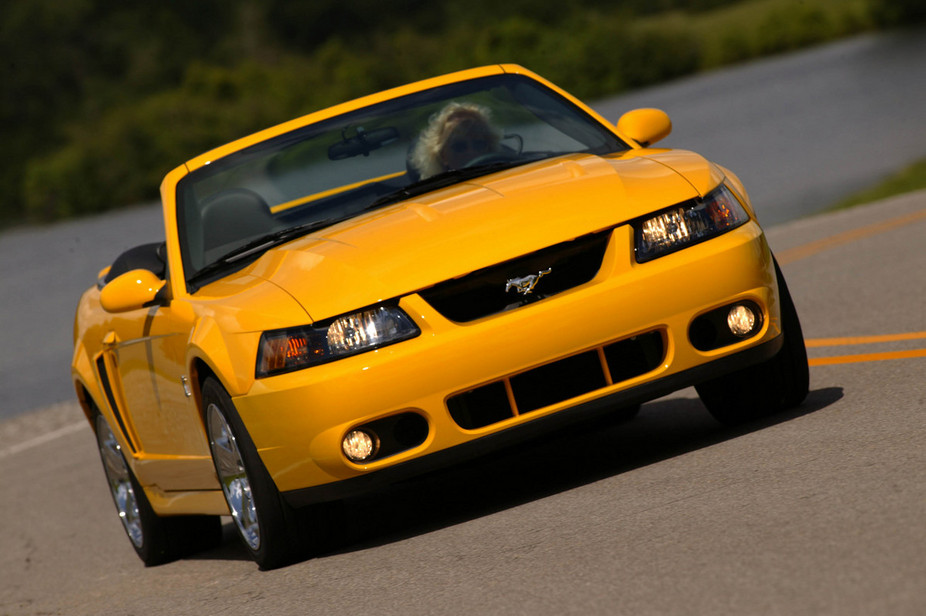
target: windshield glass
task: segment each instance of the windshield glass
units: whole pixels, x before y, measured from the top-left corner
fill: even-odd
[[[579,108],[536,81],[519,75],[500,75],[456,83],[398,98],[304,127],[225,157],[190,173],[178,186],[178,223],[186,277],[189,282],[201,272],[213,270],[281,242],[368,210],[467,178],[532,161],[576,152],[602,154],[624,150],[629,147]]]

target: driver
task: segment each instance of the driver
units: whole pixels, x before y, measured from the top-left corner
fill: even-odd
[[[438,112],[431,116],[428,124],[419,137],[411,154],[411,164],[419,173],[422,180],[445,171],[462,168],[479,157],[498,150],[501,132],[491,124],[489,109],[473,103],[451,102]]]

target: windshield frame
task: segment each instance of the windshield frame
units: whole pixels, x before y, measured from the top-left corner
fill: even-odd
[[[540,107],[532,107],[515,97],[514,90],[521,84],[536,92],[551,106],[546,109],[552,115],[553,104],[568,112],[570,127],[583,130],[601,142],[595,147],[552,153],[548,156],[529,158],[504,167],[510,167],[570,153],[608,154],[629,150],[633,147],[618,135],[613,128],[553,87],[526,74],[502,72],[456,81],[396,96],[309,123],[231,152],[214,160],[210,160],[181,178],[176,187],[176,219],[183,271],[189,292],[193,293],[204,285],[240,269],[257,259],[262,253],[280,243],[268,241],[264,250],[250,249],[245,257],[234,258],[236,250],[196,264],[191,254],[190,238],[196,233],[194,216],[200,216],[194,205],[198,203],[192,189],[199,183],[271,154],[285,152],[287,148],[330,133],[339,127],[358,125],[370,118],[384,118],[439,103],[500,87],[507,88],[514,99],[541,122],[562,132],[555,122],[545,118]],[[333,224],[360,215],[372,207],[383,207],[402,201],[403,197],[381,200],[381,195],[347,216],[324,216]],[[486,165],[485,170],[462,174],[460,181],[499,171],[500,165]],[[254,246],[263,237],[270,238],[279,234],[280,228],[272,232],[248,238],[247,245]],[[405,189],[424,182],[411,181],[388,191],[391,197],[398,195]],[[412,192],[416,194],[438,190],[457,183],[451,180],[436,183],[436,187]],[[314,203],[311,194],[292,201],[298,207]],[[357,189],[349,184],[328,192],[351,192]],[[228,259],[227,269],[212,267],[217,263]],[[315,232],[326,225],[312,227],[307,233]],[[198,275],[205,270],[210,270],[208,278]],[[304,225],[306,220],[289,225],[293,227]],[[577,143],[582,143],[577,136],[571,136]],[[295,240],[298,234],[285,240]],[[371,178],[371,182],[383,178]]]

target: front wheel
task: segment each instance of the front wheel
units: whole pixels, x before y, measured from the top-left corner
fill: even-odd
[[[302,526],[295,510],[284,501],[259,456],[227,392],[215,379],[209,378],[204,382],[202,390],[206,424],[213,461],[222,490],[237,531],[251,556],[262,569],[271,569],[293,562],[307,548]]]
[[[103,416],[97,412],[94,424],[100,455],[111,494],[124,529],[138,556],[148,566],[162,564],[195,552],[217,546],[221,541],[221,523],[218,516],[184,516],[160,517],[154,511],[143,489],[134,476],[123,455],[121,447]]]
[[[806,397],[809,391],[809,370],[805,344],[798,315],[784,278],[776,261],[774,262],[779,292],[783,345],[776,355],[766,361],[711,380],[696,386],[698,394],[710,413],[720,422],[730,425],[734,425],[762,417],[777,411],[798,406]]]

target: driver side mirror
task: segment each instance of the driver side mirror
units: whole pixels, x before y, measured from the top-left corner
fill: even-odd
[[[672,125],[669,117],[663,110],[652,108],[642,108],[629,111],[621,116],[617,123],[617,127],[620,132],[631,138],[642,146],[647,147],[658,141],[663,139],[671,133]]]
[[[100,302],[105,311],[112,313],[124,312],[142,308],[154,301],[166,282],[150,271],[145,269],[135,269],[121,275],[112,280],[104,286],[100,293]]]

